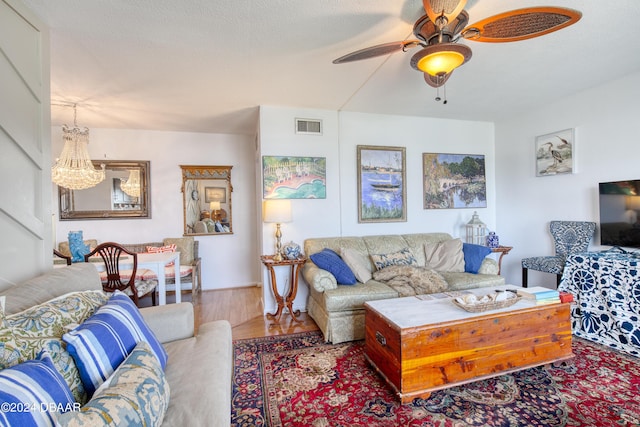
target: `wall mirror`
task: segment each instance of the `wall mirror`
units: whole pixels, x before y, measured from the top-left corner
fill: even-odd
[[[96,169],[105,164],[106,178],[94,187],[81,190],[72,190],[58,186],[59,202],[59,220],[115,219],[150,218],[150,161],[126,161],[92,160]]]
[[[182,181],[184,229],[184,235],[211,235],[232,234],[232,196],[233,188],[231,182],[231,172],[232,166],[201,166],[181,165],[182,173]]]

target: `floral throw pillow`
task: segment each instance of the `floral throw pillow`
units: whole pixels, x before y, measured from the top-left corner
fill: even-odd
[[[7,325],[12,331],[17,341],[23,348],[22,361],[35,358],[45,342],[53,338],[59,338],[66,332],[65,328],[70,325],[80,324],[92,315],[97,309],[108,301],[108,296],[101,291],[86,291],[82,292],[73,292],[32,307],[19,313],[8,316],[5,319]]]
[[[67,328],[81,323],[92,315],[97,309],[108,301],[108,296],[101,291],[82,291],[69,293],[4,318],[4,327],[0,322],[0,370],[35,358],[41,349],[46,349],[50,354],[54,364],[61,374],[78,402],[85,402],[87,397],[77,369],[73,360],[62,344],[61,338]]]
[[[110,425],[118,425],[160,426],[167,410],[170,398],[170,389],[162,368],[152,349],[146,342],[140,342],[110,377],[102,385],[96,392],[92,399],[79,411],[66,413],[59,416],[57,421],[59,426],[70,427],[79,427],[105,425],[105,419],[111,420]]]
[[[20,347],[16,340],[12,330],[6,323],[4,317],[4,312],[0,308],[0,370],[16,365],[21,362],[20,351]]]

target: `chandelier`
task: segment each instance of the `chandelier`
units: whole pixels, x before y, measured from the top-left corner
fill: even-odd
[[[125,181],[126,180],[121,180],[120,186],[122,191],[128,195],[134,197],[140,197],[140,170],[135,169],[130,170],[129,179]]]
[[[74,126],[71,130],[66,124],[62,127],[64,146],[62,150],[60,158],[56,159],[56,163],[52,168],[52,181],[59,186],[73,190],[80,190],[93,187],[105,179],[105,165],[102,165],[102,170],[96,170],[89,156],[87,146],[89,139],[89,128],[81,129],[77,127],[76,118],[76,104],[74,104]]]

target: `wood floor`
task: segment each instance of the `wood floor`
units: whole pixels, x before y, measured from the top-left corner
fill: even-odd
[[[262,288],[256,287],[247,287],[219,290],[204,290],[194,305],[196,329],[200,324],[215,320],[228,320],[232,327],[232,335],[234,340],[287,334],[318,330],[317,324],[304,312],[298,316],[299,322],[294,321],[288,312],[282,315],[279,323],[267,318],[263,313]],[[183,293],[182,301],[191,301],[191,293]],[[167,302],[173,302],[175,299],[173,295],[167,294]]]

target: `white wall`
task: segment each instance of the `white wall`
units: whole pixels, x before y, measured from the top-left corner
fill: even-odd
[[[493,124],[484,122],[457,121],[411,117],[379,115],[263,106],[260,113],[260,136],[259,155],[317,156],[327,158],[327,198],[322,200],[292,200],[293,222],[283,225],[283,241],[293,240],[302,246],[305,238],[316,237],[350,236],[443,231],[459,237],[464,235],[464,224],[470,220],[473,211],[477,210],[482,220],[493,230],[495,222],[496,206],[493,144],[494,138]],[[407,222],[358,224],[356,158],[358,145],[369,145],[406,147],[407,191]],[[487,173],[487,208],[473,209],[423,210],[422,153],[484,154]],[[294,122],[295,117],[323,119],[324,130],[323,136],[295,135]],[[273,253],[274,237],[274,224],[263,224],[262,249],[265,254]],[[305,310],[308,292],[307,285],[302,278],[294,308]],[[275,304],[269,285],[264,287],[265,311],[274,311]],[[279,287],[284,289],[285,273],[278,277]],[[263,276],[264,284],[269,283],[265,270]]]
[[[530,256],[552,255],[554,250],[548,227],[549,220],[583,220],[599,222],[598,182],[632,179],[640,179],[640,145],[638,141],[638,120],[640,116],[640,73],[636,73],[563,99],[549,101],[547,105],[521,116],[496,122],[496,159],[497,231],[503,244],[515,247],[503,260],[503,273],[509,283],[521,284],[521,259]],[[577,172],[571,175],[535,177],[534,137],[568,128],[575,128],[575,145]],[[555,276],[529,271],[529,283],[555,287]],[[599,250],[599,234],[596,234],[591,248]]]
[[[182,178],[180,165],[232,165],[231,177],[233,188],[233,235],[197,236],[202,264],[203,289],[219,289],[255,285],[259,276],[258,266],[247,259],[247,255],[255,245],[257,234],[255,222],[256,211],[254,196],[255,171],[253,165],[254,142],[251,136],[136,130],[90,129],[89,151],[92,159],[123,160],[149,160],[151,168],[151,219],[127,219],[58,221],[57,187],[53,184],[56,241],[65,241],[70,230],[82,230],[85,239],[94,238],[100,242],[113,241],[124,243],[139,243],[159,241],[166,237],[179,237],[183,235],[183,196],[181,192]],[[61,128],[55,126],[52,130],[52,156],[57,158],[62,148]]]
[[[338,115],[336,111],[298,109],[264,106],[260,107],[260,131],[258,152],[256,154],[256,164],[260,171],[256,173],[257,185],[256,206],[261,207],[263,191],[262,184],[262,156],[300,156],[323,157],[327,158],[326,187],[327,199],[291,199],[293,221],[281,225],[283,244],[292,240],[302,247],[304,240],[309,237],[340,235],[340,166],[338,140]],[[321,119],[323,128],[322,135],[295,134],[295,118]],[[262,230],[260,246],[262,254],[273,254],[275,250],[275,224],[262,224],[258,216],[259,225]],[[276,306],[266,269],[257,261],[262,270],[264,307],[265,312],[274,312]],[[295,309],[306,310],[306,304],[308,289],[301,278],[294,305]],[[282,267],[276,269],[278,287],[282,295],[286,292],[288,283],[288,268]]]
[[[340,117],[340,148],[342,212],[341,221],[342,235],[365,235],[434,232],[445,232],[457,237],[464,237],[464,226],[470,219],[476,209],[481,219],[490,229],[494,229],[495,219],[494,154],[493,144],[494,136],[493,124],[484,122],[461,121],[402,116],[396,116],[341,112]],[[358,224],[357,187],[357,174],[356,170],[358,145],[406,147],[407,211],[407,222]],[[485,161],[487,188],[487,208],[440,209],[436,210],[423,208],[423,176],[422,153],[485,154]]]

